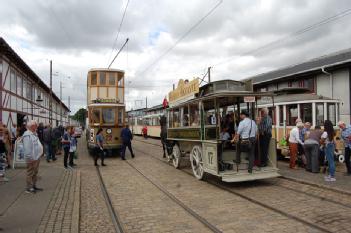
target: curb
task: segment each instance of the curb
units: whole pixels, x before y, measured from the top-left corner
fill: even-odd
[[[72,215],[71,229],[70,232],[75,233],[79,232],[80,218],[80,197],[81,183],[80,176],[80,172],[78,169],[76,176],[75,192],[74,199]]]
[[[325,189],[336,192],[341,193],[347,195],[351,195],[351,192],[349,191],[342,190],[338,188],[331,187],[324,185],[311,182],[309,182],[299,179],[285,176],[281,176],[277,178],[289,180],[295,182],[312,186]]]

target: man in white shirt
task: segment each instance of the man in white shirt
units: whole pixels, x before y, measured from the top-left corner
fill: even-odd
[[[304,125],[302,122],[298,122],[294,128],[290,131],[289,141],[290,157],[290,168],[292,169],[296,169],[296,161],[298,150],[298,144],[304,145],[300,137],[300,129],[301,131],[304,127]]]
[[[237,133],[234,138],[233,141],[238,141],[236,159],[236,163],[240,163],[241,161],[241,153],[239,152],[243,151],[243,148],[246,147],[248,153],[249,161],[248,172],[252,174],[252,169],[254,164],[255,150],[256,138],[257,130],[257,126],[255,122],[249,118],[249,114],[247,110],[242,110],[240,116],[241,120],[238,127]]]

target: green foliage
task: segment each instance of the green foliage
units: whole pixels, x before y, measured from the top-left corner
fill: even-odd
[[[83,126],[85,126],[85,122],[87,115],[87,110],[84,108],[82,108],[78,110],[72,117],[72,119],[76,120]]]

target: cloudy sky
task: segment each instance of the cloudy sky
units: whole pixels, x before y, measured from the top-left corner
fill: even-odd
[[[53,60],[53,71],[58,74],[54,78],[54,91],[59,95],[59,81],[63,81],[63,100],[67,104],[67,97],[71,96],[71,107],[73,112],[86,105],[86,75],[89,69],[95,67],[107,67],[112,58],[128,37],[128,45],[111,67],[125,70],[127,87],[127,109],[136,108],[145,104],[145,98],[148,97],[148,106],[159,104],[179,78],[202,77],[208,66],[213,67],[211,75],[212,81],[227,78],[238,80],[351,47],[351,0],[224,0],[130,0],[115,48],[112,50],[127,0],[101,0],[97,1],[87,0],[2,0],[0,10],[0,34],[33,70],[48,84],[49,80],[49,60]],[[220,4],[213,12],[178,43],[177,41],[218,3]],[[315,26],[296,36],[295,32],[337,15],[337,18]],[[259,50],[256,49],[270,43],[270,45]],[[160,58],[169,48],[173,49]]]

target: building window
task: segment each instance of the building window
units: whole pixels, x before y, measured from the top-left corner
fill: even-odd
[[[316,103],[316,125],[324,125],[324,104],[322,103]]]
[[[288,82],[280,82],[282,83],[278,83],[278,90],[289,87]]]
[[[22,96],[22,77],[21,76],[17,76],[17,95]]]
[[[28,82],[27,82],[26,97],[28,100],[32,100],[32,85]]]
[[[310,103],[303,103],[305,104],[300,104],[300,117],[303,123],[304,122],[308,122],[312,123],[312,104]]]
[[[100,74],[100,78],[99,76],[100,80],[99,84],[102,85],[106,85],[106,74],[107,73],[103,72],[98,73]]]
[[[16,93],[16,78],[15,73],[12,69],[11,71],[10,76],[10,90],[14,93]]]
[[[287,122],[287,126],[295,126],[296,119],[298,118],[298,109],[297,104],[293,104],[295,105],[286,105],[286,112],[287,116],[286,118]]]
[[[303,87],[309,89],[311,93],[314,93],[315,91],[315,82],[314,78],[311,78],[303,80]]]
[[[92,72],[91,75],[90,85],[97,85],[97,73],[96,72]]]
[[[327,119],[331,121],[334,124],[332,125],[336,125],[336,107],[334,103],[328,103],[327,106],[327,117],[328,115]]]
[[[114,73],[110,72],[109,75],[109,85],[113,85],[114,87],[115,83],[115,77]]]

